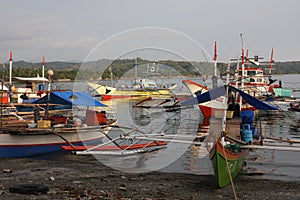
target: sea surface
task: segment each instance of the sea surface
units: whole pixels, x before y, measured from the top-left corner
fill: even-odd
[[[152,171],[175,172],[181,173],[204,174],[213,174],[213,170],[204,145],[195,145],[191,144],[195,136],[199,130],[199,124],[203,123],[204,118],[197,106],[191,107],[175,112],[168,112],[165,110],[138,110],[131,107],[139,101],[128,100],[124,100],[111,102],[103,102],[110,106],[111,112],[124,127],[130,127],[140,130],[139,134],[148,133],[154,134],[157,133],[173,134],[177,140],[189,141],[185,144],[172,142],[165,148],[155,151],[143,154],[123,156],[118,156],[114,155],[108,156],[99,155],[95,157],[101,162],[116,169],[128,172],[134,172],[138,173]],[[256,150],[252,150],[246,164],[248,167],[261,170],[265,173],[256,177],[270,179],[292,181],[300,181],[300,151],[294,151]],[[271,102],[271,104],[277,105],[281,108],[280,111],[266,112],[259,113],[256,118],[257,125],[261,123],[264,136],[275,137],[285,139],[289,139],[300,140],[300,130],[291,125],[300,120],[300,112],[288,111],[289,103],[279,102]],[[300,74],[293,75],[281,75],[273,76],[276,80],[281,80],[284,88],[295,89],[300,89]],[[91,91],[87,86],[86,82],[59,82],[53,84],[61,89],[73,89],[76,91]],[[183,77],[171,79],[164,79],[160,84],[168,84],[177,83],[178,85],[174,93],[180,95],[189,93],[181,81]],[[112,137],[116,137],[122,134],[138,134],[131,129],[122,129],[117,130],[113,129],[110,133]],[[202,77],[191,79],[204,85]],[[293,92],[293,97],[300,98],[300,92]],[[208,80],[206,85],[211,85]],[[105,84],[110,85],[108,80]],[[69,154],[65,154],[66,158]],[[113,83],[118,85],[118,82]]]

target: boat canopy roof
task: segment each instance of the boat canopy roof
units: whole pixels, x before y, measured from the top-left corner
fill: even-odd
[[[85,92],[81,92],[63,91],[59,91],[55,92],[51,92],[50,95],[50,102],[47,103],[69,105],[85,106],[106,107],[106,105],[100,102],[95,99],[89,94]],[[48,99],[47,95],[31,103],[36,104],[46,104],[48,100]]]
[[[220,86],[222,87],[215,88],[196,96],[196,97],[189,99],[180,103],[182,105],[193,105],[202,103],[210,101],[215,99],[226,94],[226,86]],[[258,109],[263,110],[278,110],[278,108],[274,106],[267,104],[244,92],[232,86],[228,86],[230,91],[238,92],[246,101],[248,103]]]
[[[13,78],[17,81],[28,82],[48,82],[50,81],[46,78],[40,77],[15,77]]]

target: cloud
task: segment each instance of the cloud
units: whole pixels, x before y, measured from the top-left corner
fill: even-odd
[[[68,29],[68,25],[63,18],[53,16],[51,17],[45,17],[37,18],[29,13],[23,12],[19,13],[9,14],[0,17],[0,24],[4,24],[0,38],[0,52],[8,53],[11,49],[14,53],[15,60],[40,61],[41,57],[45,56],[52,60],[68,60],[82,58],[99,42],[97,38],[84,35],[75,32],[71,29]],[[8,58],[4,58],[1,53],[0,61],[5,62]]]

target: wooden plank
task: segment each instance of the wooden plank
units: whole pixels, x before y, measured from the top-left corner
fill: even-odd
[[[300,145],[300,140],[296,140],[284,139],[280,138],[266,137],[266,139],[274,140],[283,142],[292,143],[299,143]]]
[[[289,147],[273,146],[268,146],[252,145],[246,145],[244,146],[239,147],[242,148],[257,149],[275,150],[284,151],[300,151],[300,148],[296,147]]]

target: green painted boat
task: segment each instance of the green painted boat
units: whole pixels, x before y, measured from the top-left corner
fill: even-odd
[[[214,170],[214,173],[217,181],[217,185],[221,188],[226,186],[230,184],[232,179],[230,178],[235,179],[240,171],[243,165],[245,159],[249,152],[249,150],[247,149],[241,149],[239,148],[235,145],[226,145],[225,149],[224,147],[219,139],[215,145],[213,149],[210,152],[210,158],[212,162]],[[226,162],[226,158],[229,168],[229,170],[228,170]],[[231,174],[231,178],[230,177],[230,173]]]

